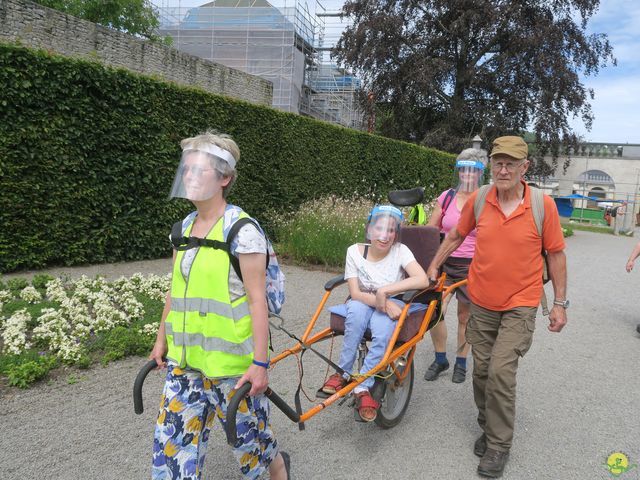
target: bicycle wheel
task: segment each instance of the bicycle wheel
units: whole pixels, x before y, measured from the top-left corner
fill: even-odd
[[[383,380],[378,380],[379,386],[383,388],[382,396],[380,400],[381,405],[374,423],[385,429],[393,427],[399,423],[403,417],[407,409],[412,392],[414,380],[414,367],[412,361],[409,367],[403,366],[399,366],[396,361],[395,368],[398,373],[404,372],[406,368],[410,368],[407,374],[400,383],[395,373],[390,372],[390,376]]]

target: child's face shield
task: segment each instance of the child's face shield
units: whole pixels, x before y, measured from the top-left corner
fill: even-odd
[[[212,198],[223,189],[223,178],[221,174],[215,167],[218,161],[223,161],[235,168],[235,160],[229,152],[214,145],[208,145],[194,149],[185,149],[182,154],[181,160],[174,178],[170,198],[183,198],[193,201],[204,201]]]
[[[456,160],[456,169],[458,176],[458,182],[457,191],[468,192],[472,192],[476,190],[480,187],[485,166],[482,162],[471,160]]]
[[[390,206],[378,206],[373,209],[366,226],[366,238],[368,242],[376,241],[389,242],[393,243],[397,240],[400,227],[402,220],[402,213],[396,207]]]

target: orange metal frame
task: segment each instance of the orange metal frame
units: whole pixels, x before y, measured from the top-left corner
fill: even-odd
[[[404,380],[409,371],[417,343],[424,337],[438,304],[437,298],[430,302],[423,318],[421,326],[418,332],[413,338],[394,349],[397,338],[403,326],[411,303],[404,306],[390,341],[383,357],[379,363],[367,373],[362,375],[323,401],[300,415],[300,422],[306,421],[336,401],[344,397],[367,378],[372,376],[383,370],[390,365],[400,383]],[[332,292],[331,289],[324,294],[301,339],[302,343],[298,343],[271,359],[272,366],[283,359],[301,352],[303,348],[302,344],[311,345],[335,335],[331,328],[325,328],[313,335],[312,332]],[[460,286],[466,284],[466,279],[445,288],[444,283],[446,275],[442,274],[438,280],[434,291],[443,293],[443,299]],[[396,370],[394,363],[398,358],[408,353],[407,362],[403,372]]]

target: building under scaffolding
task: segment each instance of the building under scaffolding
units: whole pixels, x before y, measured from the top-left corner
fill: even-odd
[[[160,14],[160,34],[172,36],[174,47],[181,51],[267,79],[273,83],[273,107],[283,110],[310,116],[353,128],[362,128],[362,115],[357,106],[356,93],[359,83],[352,75],[326,61],[324,53],[328,49],[323,45],[324,33],[324,18],[315,14],[323,11],[322,5],[315,1],[310,9],[307,3],[300,0],[283,0],[270,3],[265,0],[217,0],[197,6],[185,6],[189,0],[154,0]]]

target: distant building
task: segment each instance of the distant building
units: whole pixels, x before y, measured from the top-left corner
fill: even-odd
[[[545,178],[531,178],[530,182],[544,189],[546,193],[555,196],[562,196],[574,193],[605,200],[617,200],[627,202],[629,214],[625,222],[626,227],[631,228],[635,222],[635,214],[639,213],[640,207],[640,145],[631,144],[585,143],[580,145],[577,151],[569,151],[558,158],[558,167],[554,176]],[[613,203],[588,200],[574,200],[574,207],[583,208],[602,208]],[[565,173],[562,166],[568,156],[570,160],[570,165]],[[552,163],[549,157],[548,163]]]
[[[278,8],[265,0],[217,0],[192,8],[174,8],[164,5],[171,0],[162,0],[162,5],[157,5],[160,15],[161,24],[159,34],[172,36],[174,48],[193,55],[256,75],[272,82],[273,86],[273,106],[281,110],[306,115],[360,130],[363,126],[363,116],[357,107],[356,93],[359,83],[350,73],[322,61],[323,20],[309,11],[305,1],[287,0]]]

